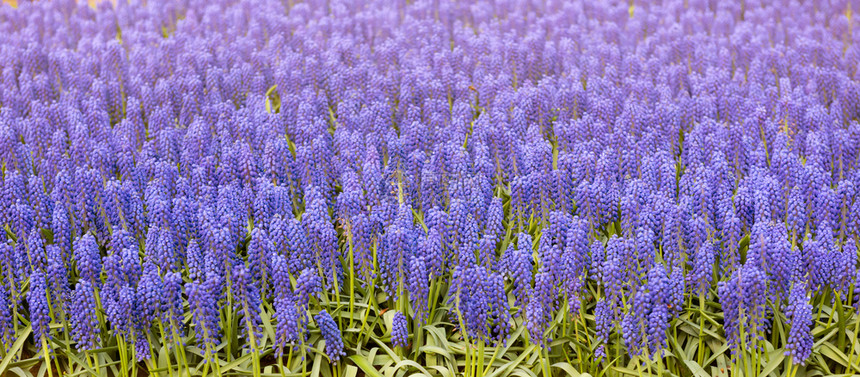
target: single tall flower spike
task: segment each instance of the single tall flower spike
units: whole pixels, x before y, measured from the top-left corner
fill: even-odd
[[[345,356],[344,347],[340,330],[335,322],[326,310],[322,310],[314,317],[325,341],[325,353],[331,361],[336,362]]]
[[[392,344],[396,347],[403,347],[405,348],[408,344],[408,337],[409,337],[407,325],[407,321],[406,317],[403,313],[398,311],[394,314],[392,327],[391,330],[391,338]]]
[[[42,272],[37,270],[32,272],[29,279],[30,287],[27,297],[27,301],[30,312],[30,319],[34,337],[34,342],[41,351],[42,343],[50,344],[51,333],[49,325],[51,321],[45,277]]]
[[[793,364],[797,364],[804,365],[812,353],[813,343],[812,329],[813,319],[813,308],[809,301],[807,285],[802,280],[792,285],[790,294],[788,298],[788,305],[785,310],[786,317],[788,318],[789,329],[785,352],[786,356],[790,356]]]
[[[72,337],[76,344],[77,349],[89,351],[98,348],[100,327],[97,315],[95,295],[97,294],[90,282],[86,280],[81,280],[77,284],[72,294],[68,311],[70,315],[69,321],[71,326]]]

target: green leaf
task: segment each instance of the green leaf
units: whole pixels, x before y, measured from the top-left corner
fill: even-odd
[[[638,376],[642,373],[623,367],[616,367],[614,366],[610,368],[626,375]]]
[[[347,357],[351,360],[368,376],[373,377],[384,377],[371,365],[373,364],[363,356],[358,354],[354,355]]]
[[[690,370],[692,372],[694,376],[701,377],[710,377],[710,376],[699,364],[692,360],[683,360],[685,364]]]
[[[27,370],[22,369],[18,367],[14,367],[16,368],[10,368],[8,372],[13,373],[18,376],[23,377],[30,377],[34,376]]]
[[[439,372],[443,377],[454,377],[455,375],[450,369],[439,366],[431,366],[430,368],[435,370]]]
[[[518,368],[511,372],[511,376],[530,377],[538,377],[535,373],[528,369],[522,367],[518,367]]]
[[[314,358],[314,361],[313,366],[311,372],[311,377],[319,377],[320,373],[320,370],[322,362],[322,354],[318,352]]]
[[[441,355],[447,357],[445,358],[450,358],[451,356],[449,352],[441,347],[429,345],[425,345],[425,346],[420,347],[420,351],[426,353],[431,353]]]
[[[345,369],[344,376],[347,377],[356,377],[358,369],[355,366],[351,365],[347,365]]]
[[[419,370],[423,373],[429,375],[431,374],[423,367],[414,361],[410,360],[401,360],[401,361],[397,363],[394,367],[395,371],[405,367],[411,367],[415,368]]]
[[[495,370],[489,377],[494,377],[499,374],[503,376],[505,375],[515,368],[519,366],[526,358],[537,346],[532,345],[518,356],[516,359],[510,362]]]
[[[760,376],[767,376],[783,363],[785,358],[784,349],[780,348],[780,349],[772,351],[769,355],[769,360],[762,370]]]
[[[18,337],[12,347],[7,351],[6,355],[0,363],[0,375],[3,375],[6,371],[11,361],[17,356],[19,356],[19,352],[32,331],[32,327],[28,327],[23,330],[23,333],[18,335]]]
[[[399,363],[401,359],[396,353],[396,352],[386,345],[386,344],[375,337],[371,338],[385,351],[387,355],[391,357],[391,359],[395,361],[395,363]]]
[[[848,367],[849,363],[848,357],[841,351],[837,349],[830,343],[824,343],[819,350],[820,354],[838,363],[844,367]]]
[[[248,353],[233,361],[228,364],[221,366],[221,371],[222,373],[227,372],[231,370],[240,366],[241,364],[251,360],[251,359],[254,355],[250,353]]]
[[[551,367],[558,368],[563,370],[568,373],[569,376],[576,377],[580,377],[580,373],[576,371],[573,367],[573,366],[566,362],[557,362],[559,363],[552,364]]]

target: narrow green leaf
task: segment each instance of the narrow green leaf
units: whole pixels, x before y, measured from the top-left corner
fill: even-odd
[[[841,351],[837,349],[830,343],[824,343],[819,350],[820,355],[824,356],[835,362],[839,363],[841,366],[846,367],[849,365],[848,357]]]
[[[322,362],[322,355],[321,353],[317,353],[314,358],[314,361],[313,366],[311,372],[311,377],[319,377],[320,375],[320,370]]]
[[[710,377],[709,375],[699,364],[692,360],[683,360],[683,361],[693,374],[694,376],[701,377]]]
[[[347,377],[356,377],[358,369],[357,370],[356,366],[351,365],[347,365],[344,372],[344,376]]]
[[[566,362],[557,362],[559,363],[552,364],[551,367],[558,368],[564,370],[569,376],[574,377],[581,377],[580,373],[573,368],[573,366]]]
[[[12,347],[7,351],[6,355],[0,363],[0,375],[3,375],[6,371],[11,361],[18,356],[21,349],[23,345],[28,338],[32,330],[32,327],[26,327],[23,331],[18,337]]]
[[[411,367],[415,368],[419,370],[423,373],[429,375],[430,373],[423,367],[414,361],[410,360],[401,360],[401,361],[397,363],[394,367],[395,371],[405,367]]]
[[[781,348],[769,353],[769,361],[762,370],[760,376],[767,376],[782,364],[785,359],[784,349]]]
[[[363,356],[358,354],[354,355],[347,357],[351,360],[368,376],[373,377],[384,377],[371,365],[373,364]]]
[[[437,371],[444,377],[453,377],[456,375],[450,369],[439,366],[431,366],[430,368]]]
[[[494,377],[498,375],[502,375],[503,376],[519,366],[532,352],[535,348],[537,347],[533,345],[523,352],[514,360],[509,363],[504,365],[493,372],[489,377]]]

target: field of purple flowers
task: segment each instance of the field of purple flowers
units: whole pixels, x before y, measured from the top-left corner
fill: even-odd
[[[858,264],[860,233],[860,40],[856,0],[471,1],[421,0],[119,0],[92,7],[70,0],[0,5],[0,357],[0,376],[199,376],[336,377],[763,376],[778,377],[860,374],[860,290]]]

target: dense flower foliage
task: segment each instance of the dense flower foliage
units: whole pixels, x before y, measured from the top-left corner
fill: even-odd
[[[478,1],[284,1],[122,0],[91,5],[63,0],[0,6],[0,226],[0,343],[12,350],[25,323],[33,349],[121,350],[126,360],[147,361],[164,346],[195,347],[183,360],[233,359],[240,348],[290,358],[294,352],[324,352],[333,363],[359,352],[383,311],[396,310],[389,341],[402,355],[426,352],[413,345],[442,331],[473,345],[504,347],[511,337],[549,353],[552,344],[575,343],[596,363],[614,363],[618,356],[660,361],[679,324],[714,325],[713,331],[683,329],[681,335],[726,342],[736,366],[779,348],[801,365],[814,353],[815,302],[842,310],[834,325],[844,334],[848,318],[856,321],[857,242],[860,235],[860,43],[850,1]]]

